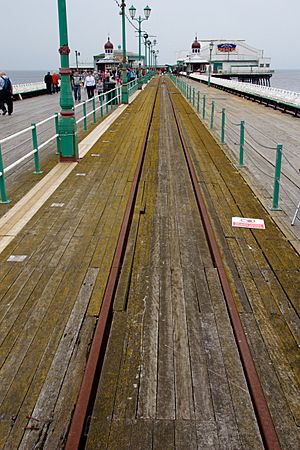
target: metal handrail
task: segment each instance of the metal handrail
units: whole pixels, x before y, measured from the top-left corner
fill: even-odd
[[[17,132],[0,140],[0,203],[8,203],[6,193],[4,175],[33,155],[35,160],[35,173],[37,174],[42,173],[39,166],[39,156],[38,152],[54,140],[59,138],[58,129],[58,113],[55,114],[39,122],[32,124],[31,126]],[[80,107],[84,107],[84,115],[76,120],[77,124],[84,121],[84,130],[87,130],[87,118],[92,115],[94,115],[94,123],[96,123],[96,112],[101,110],[101,117],[108,113],[108,107],[121,103],[121,85],[117,85],[116,87],[108,91],[99,94],[74,106],[74,112],[76,113]],[[32,138],[33,150],[24,155],[16,161],[6,167],[3,166],[2,153],[2,145],[30,131],[32,132]],[[37,128],[54,119],[54,124],[55,134],[42,143],[38,145]],[[130,96],[138,86],[137,78],[136,79],[129,83],[128,84],[128,89]],[[92,103],[92,110],[86,113],[86,106]],[[100,105],[96,107],[96,100],[99,100]]]

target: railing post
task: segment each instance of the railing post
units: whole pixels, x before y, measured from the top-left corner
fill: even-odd
[[[58,136],[56,138],[56,143],[57,147],[56,154],[59,155],[61,154],[61,146],[59,132],[59,122],[58,113],[55,113],[55,129],[56,133]]]
[[[109,109],[108,102],[108,93],[106,93],[105,96],[106,109],[106,113],[108,113]],[[127,104],[128,102],[128,97],[129,99],[128,91],[128,87],[126,87],[127,97]],[[124,100],[123,103],[126,103]]]
[[[100,104],[100,115],[102,119],[103,116],[103,94],[101,94],[99,98]]]
[[[96,117],[96,107],[95,102],[95,98],[94,96],[92,100],[93,106],[93,121],[95,124],[97,120]]]
[[[83,126],[84,131],[88,130],[87,129],[87,119],[86,115],[87,116],[86,102],[86,100],[83,104],[83,113],[84,117]]]
[[[193,88],[193,108],[195,105],[195,88]]]
[[[239,161],[239,165],[242,166],[244,165],[244,135],[245,123],[246,122],[242,121],[240,123],[240,146]]]
[[[275,175],[274,180],[273,206],[271,210],[279,210],[278,206],[279,200],[279,194],[280,180],[281,170],[282,150],[282,144],[277,144],[276,157]]]
[[[197,97],[197,112],[200,113],[200,93],[198,90]]]
[[[221,144],[224,144],[225,142],[225,108],[222,108],[222,119],[221,136]]]
[[[203,97],[203,101],[202,114],[202,118],[205,119],[206,109],[206,96],[204,93]]]
[[[213,129],[214,123],[214,114],[215,104],[213,100],[212,103],[211,114],[210,125],[210,129]]]
[[[1,195],[0,204],[7,204],[11,202],[11,201],[7,199],[5,183],[4,169],[3,165],[2,154],[1,143],[0,146],[0,193]]]
[[[39,159],[38,148],[37,130],[35,122],[30,125],[33,127],[32,130],[32,141],[34,153],[34,157],[35,169],[34,173],[36,174],[40,174],[43,173],[40,169]]]

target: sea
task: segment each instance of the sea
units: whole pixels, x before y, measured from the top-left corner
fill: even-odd
[[[276,70],[275,71],[271,79],[271,86],[300,93],[300,70]],[[9,70],[5,71],[9,76],[14,84],[30,83],[43,81],[45,75],[48,71],[53,72],[53,70],[47,69],[48,70],[34,70],[30,71],[26,70]],[[58,73],[58,69],[54,69],[54,71]]]

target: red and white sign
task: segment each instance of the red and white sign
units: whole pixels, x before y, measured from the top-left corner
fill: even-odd
[[[232,226],[235,227],[246,228],[265,229],[265,224],[263,219],[244,218],[238,217],[232,217]]]

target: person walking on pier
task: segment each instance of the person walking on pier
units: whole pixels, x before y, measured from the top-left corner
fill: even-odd
[[[59,91],[59,79],[58,75],[54,72],[53,71],[52,78],[52,83],[53,93],[58,93]]]
[[[52,94],[52,77],[49,71],[45,76],[44,79],[44,81],[46,85],[47,90],[47,94]]]
[[[8,112],[9,117],[12,114],[13,110],[13,97],[12,99],[13,90],[11,81],[5,72],[0,72],[0,109],[2,109],[3,113],[1,114],[5,115]]]
[[[75,101],[81,102],[81,78],[79,74],[80,73],[76,71],[73,76],[72,79],[72,84],[74,95]]]
[[[88,99],[92,98],[94,96],[94,92],[96,85],[95,78],[92,74],[92,72],[89,72],[85,79],[84,86],[87,90]]]

